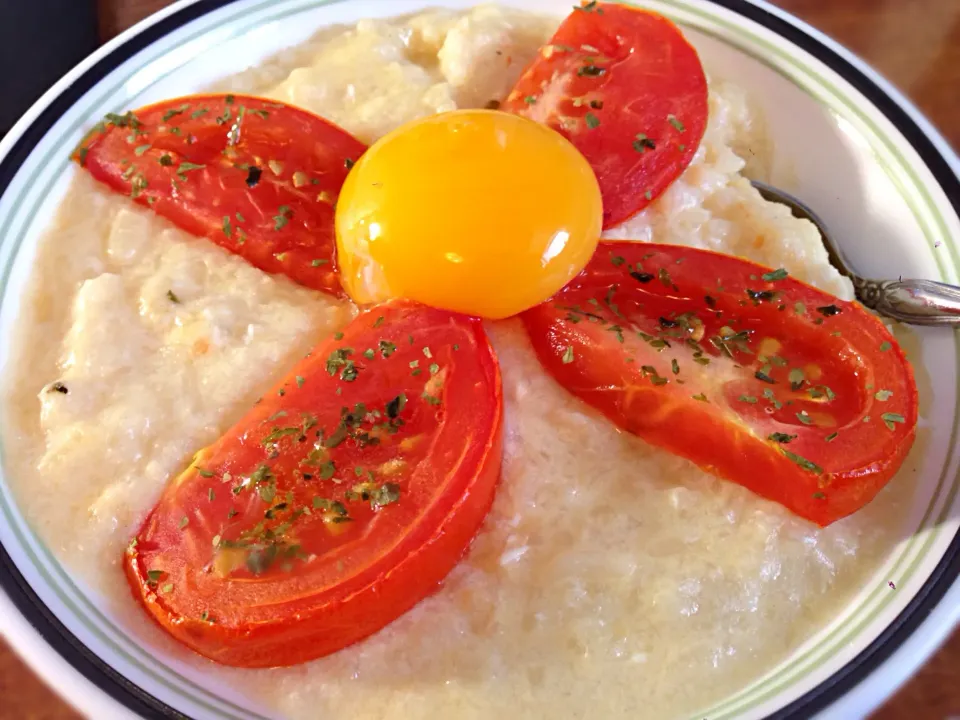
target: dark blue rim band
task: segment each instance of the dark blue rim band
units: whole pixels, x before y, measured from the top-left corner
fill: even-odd
[[[904,643],[936,606],[960,574],[960,535],[959,531],[926,583],[903,611],[874,642],[831,677],[770,717],[779,720],[800,720],[810,717],[829,706],[870,675]],[[85,677],[103,691],[141,717],[186,720],[186,716],[162,702],[128,680],[98,657],[68,630],[43,603],[21,574],[4,548],[0,544],[0,584],[18,609],[49,644]],[[850,83],[895,125],[926,164],[960,217],[960,181],[933,143],[906,111],[865,74],[833,50],[782,18],[745,0],[710,0],[715,4],[729,9],[769,29],[823,62]],[[201,0],[174,13],[127,40],[87,70],[46,108],[17,141],[0,165],[0,196],[4,193],[21,165],[51,127],[80,98],[115,68],[149,45],[186,24],[208,13],[231,4],[238,0]]]

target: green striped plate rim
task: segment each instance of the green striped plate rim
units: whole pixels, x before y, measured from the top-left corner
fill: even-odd
[[[948,264],[938,252],[933,254],[944,281],[956,283],[960,257],[949,237],[949,223],[915,165],[905,156],[903,146],[852,98],[858,93],[830,79],[815,60],[799,61],[783,41],[774,41],[758,26],[725,9],[687,0],[655,0],[636,4],[654,8],[679,23],[731,45],[784,76],[818,102],[855,124],[869,143],[876,160],[904,197],[930,248],[945,246],[951,258]],[[17,512],[8,485],[0,481],[0,511],[39,577],[97,640],[159,686],[218,716],[241,719],[260,718],[248,708],[233,704],[173,670],[162,666],[89,600]],[[228,6],[180,28],[175,45],[162,51],[150,46],[136,56],[137,64],[127,63],[121,76],[115,72],[85,95],[81,102],[88,108],[58,134],[68,138],[93,125],[105,112],[121,112],[136,105],[136,97],[195,57],[191,52],[135,95],[125,97],[121,105],[110,100],[145,67],[197,41],[218,27],[230,26],[228,33],[218,32],[220,41],[243,35],[268,22],[284,20],[321,7],[341,4],[350,0],[261,0]],[[800,682],[837,651],[853,642],[895,602],[895,596],[878,587],[867,595],[846,622],[819,636],[813,643],[740,692],[695,716],[720,720],[744,715]],[[884,570],[906,584],[916,575],[928,551],[948,534],[947,515],[960,488],[959,479],[947,480],[948,469],[953,465],[960,414],[955,412],[950,438],[950,448],[934,494],[914,535],[899,548]],[[60,175],[70,169],[63,146],[49,148],[30,176],[21,181],[11,207],[28,207],[27,214],[13,213],[0,220],[5,263],[0,272],[0,303],[4,302],[13,263],[27,235],[28,223],[15,224],[16,217],[33,217],[48,194],[54,191]],[[57,170],[38,191],[36,180],[52,166]],[[954,343],[960,358],[960,341],[954,333]],[[960,409],[960,385],[956,405]]]

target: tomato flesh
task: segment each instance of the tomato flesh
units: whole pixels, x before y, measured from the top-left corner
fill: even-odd
[[[568,138],[583,153],[595,171],[602,193],[604,212],[603,228],[615,226],[635,215],[657,197],[683,172],[695,155],[707,125],[708,111],[706,78],[697,53],[671,21],[656,13],[624,5],[592,2],[574,10],[520,78],[501,108],[547,124]]]
[[[773,271],[735,257],[677,246],[603,241],[594,258],[581,275],[550,301],[526,312],[522,319],[542,364],[564,387],[603,413],[620,427],[776,502],[821,526],[836,521],[866,505],[897,471],[913,442],[917,418],[917,394],[912,371],[902,351],[882,323],[856,303],[845,302],[788,277],[783,270]]]
[[[251,667],[287,665],[303,662],[338,650],[382,628],[432,592],[462,556],[490,508],[500,471],[502,403],[499,367],[479,320],[402,301],[393,301],[370,309],[346,328],[341,339],[326,339],[219,441],[198,453],[190,467],[170,484],[125,554],[125,570],[136,597],[167,632],[200,654],[224,664]]]
[[[285,274],[300,285],[342,296],[335,260],[334,203],[351,165],[367,147],[338,127],[302,109],[244,95],[200,95],[164,101],[123,115],[110,115],[83,140],[74,157],[95,179],[145,205],[190,233],[207,238],[267,272]]]

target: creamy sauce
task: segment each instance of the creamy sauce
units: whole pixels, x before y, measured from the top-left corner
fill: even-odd
[[[488,324],[503,370],[507,435],[502,482],[493,510],[470,552],[438,593],[374,637],[327,658],[290,669],[249,671],[218,668],[177,646],[153,627],[131,598],[119,567],[121,551],[172,475],[242,415],[256,397],[314,343],[350,321],[353,307],[263,273],[205,241],[194,239],[85,177],[77,178],[41,246],[22,310],[5,392],[3,431],[11,481],[27,518],[62,561],[143,640],[231,685],[233,701],[263,703],[284,717],[406,718],[659,718],[690,713],[735,691],[764,673],[830,619],[865,581],[896,540],[910,482],[902,476],[859,514],[823,530],[618,430],[557,386],[541,369],[518,322]],[[256,92],[309,107],[370,142],[404,121],[439,111],[502,100],[518,73],[555,27],[555,21],[485,6],[461,15],[436,11],[397,22],[363,21],[354,29],[326,30],[316,40],[224,82],[220,88]],[[831,269],[813,228],[760,199],[738,173],[745,164],[737,152],[762,142],[744,93],[729,84],[712,82],[710,127],[694,163],[666,195],[611,236],[712,248],[750,257],[849,298],[850,286]]]

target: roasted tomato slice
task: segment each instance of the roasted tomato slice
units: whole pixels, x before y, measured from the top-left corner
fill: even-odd
[[[138,599],[167,632],[197,652],[222,664],[251,667],[291,665],[332,653],[377,631],[434,591],[464,553],[491,506],[501,465],[502,396],[498,363],[479,320],[403,301],[390,301],[359,316],[342,334],[323,342],[226,435],[196,456],[189,468],[171,483],[125,554],[125,570]]]
[[[788,277],[784,270],[770,270],[741,259],[685,247],[624,242],[603,242],[586,270],[555,298],[526,312],[522,318],[541,362],[565,388],[605,414],[618,426],[782,505],[803,517],[824,526],[858,510],[871,500],[899,468],[913,442],[917,417],[917,394],[910,365],[884,326],[858,304],[845,302]]]
[[[109,115],[83,141],[73,156],[93,177],[164,216],[188,232],[208,238],[266,272],[283,273],[304,286],[342,296],[335,261],[334,202],[351,165],[363,152],[366,146],[340,128],[302,109],[243,95],[199,95],[161,102],[124,115]]]
[[[623,5],[591,2],[573,10],[534,62],[523,73],[501,108],[550,125],[570,140],[585,155],[595,171],[603,197],[605,229],[629,219],[660,194],[691,164],[708,121],[707,82],[697,53],[674,24],[659,14]]]

